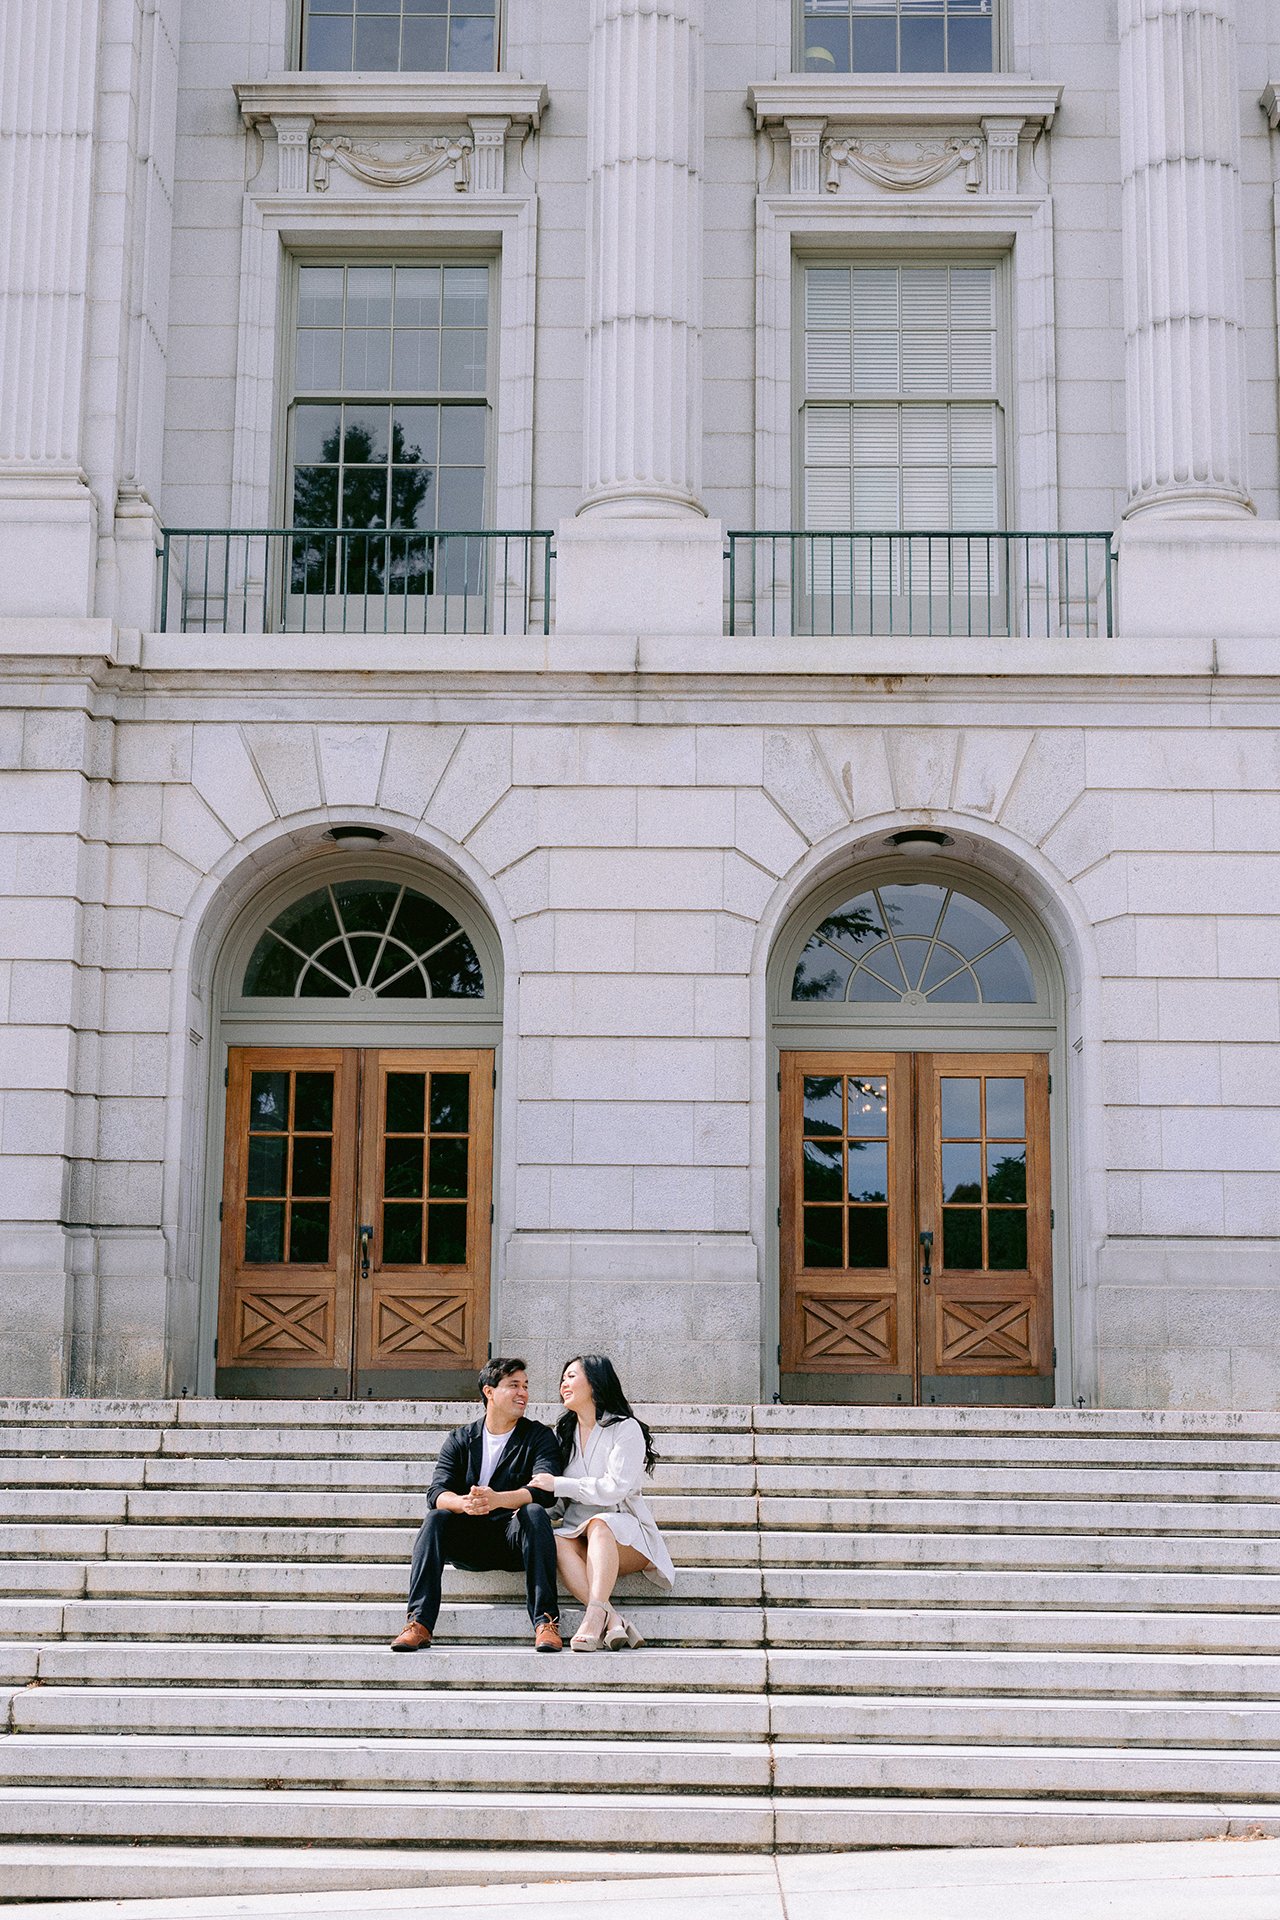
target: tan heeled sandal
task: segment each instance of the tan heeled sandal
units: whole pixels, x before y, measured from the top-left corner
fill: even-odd
[[[575,1652],[592,1652],[599,1651],[604,1643],[608,1620],[607,1610],[600,1604],[586,1606],[580,1626],[569,1642],[571,1650]],[[601,1623],[599,1631],[594,1633],[588,1630],[588,1621],[593,1614],[599,1614]]]
[[[643,1638],[632,1624],[621,1616],[616,1615],[613,1624],[607,1628],[604,1637],[604,1646],[611,1651],[617,1651],[627,1647],[633,1649],[642,1647],[645,1643]]]

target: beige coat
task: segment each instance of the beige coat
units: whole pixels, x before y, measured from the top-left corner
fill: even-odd
[[[566,1507],[556,1529],[571,1538],[581,1534],[590,1520],[600,1515],[607,1518],[619,1544],[632,1546],[652,1563],[644,1577],[667,1592],[673,1588],[675,1576],[670,1555],[640,1490],[644,1475],[645,1444],[642,1429],[634,1419],[596,1423],[583,1451],[580,1429],[565,1474],[555,1477],[554,1491]]]

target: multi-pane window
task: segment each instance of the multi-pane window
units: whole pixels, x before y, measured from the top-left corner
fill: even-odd
[[[999,400],[996,272],[992,266],[823,266],[804,269],[804,397],[802,407],[804,523],[807,530],[989,530],[999,526],[1002,412]]]
[[[990,72],[998,65],[993,0],[801,0],[801,65],[809,72]]]
[[[498,63],[499,0],[307,0],[303,28],[302,63],[303,69],[337,72],[363,71],[474,72],[494,71]]]
[[[297,528],[344,530],[345,538],[296,543],[293,589],[314,592],[398,584],[430,592],[439,532],[480,529],[484,523],[490,407],[486,396],[489,334],[489,270],[486,264],[303,265],[299,277],[291,422],[291,524]]]

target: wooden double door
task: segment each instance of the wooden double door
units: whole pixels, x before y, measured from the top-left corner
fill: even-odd
[[[785,1052],[781,1057],[781,1369],[784,1400],[866,1403],[1039,1405],[1053,1403],[1055,1362],[1052,1311],[1048,1057],[1042,1054],[836,1053]]]
[[[476,1374],[487,1356],[491,1224],[494,1055],[492,1050],[231,1048],[228,1065],[216,1382],[219,1395],[237,1397],[448,1397],[474,1394]]]

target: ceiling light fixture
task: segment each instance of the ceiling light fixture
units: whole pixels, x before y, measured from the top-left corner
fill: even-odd
[[[901,855],[912,858],[927,857],[954,844],[952,837],[938,830],[919,828],[911,828],[894,833],[887,838],[885,844]]]
[[[375,828],[359,825],[344,825],[333,827],[326,831],[325,837],[337,845],[380,843],[388,837],[384,831]]]

